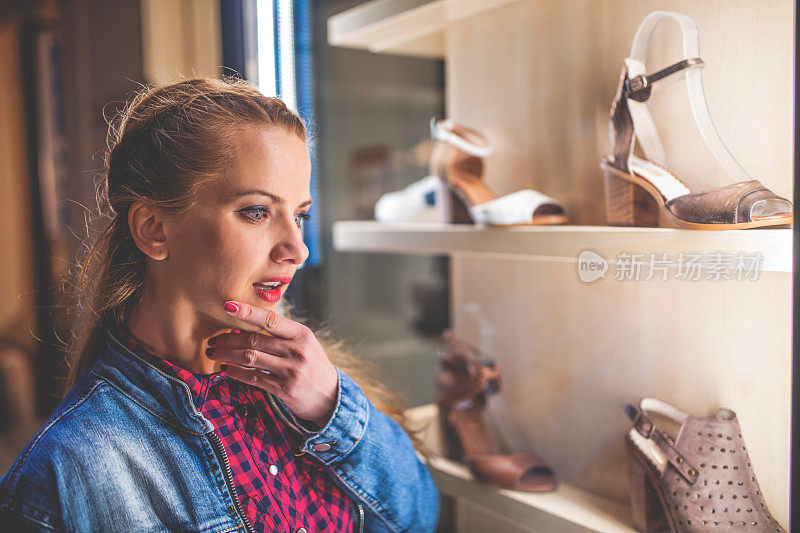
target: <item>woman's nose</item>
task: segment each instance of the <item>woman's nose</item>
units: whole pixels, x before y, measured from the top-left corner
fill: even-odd
[[[309,254],[308,249],[303,240],[302,230],[293,222],[283,225],[284,229],[272,249],[271,254],[271,259],[276,262],[288,262],[298,265],[302,264],[307,258]]]

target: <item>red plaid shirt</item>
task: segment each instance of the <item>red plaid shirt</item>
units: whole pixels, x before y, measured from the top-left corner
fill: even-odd
[[[118,336],[129,349],[163,371],[185,382],[191,391],[194,403],[199,412],[212,423],[225,448],[231,467],[235,488],[244,513],[257,532],[278,532],[295,533],[301,526],[309,532],[332,533],[352,530],[351,503],[347,496],[331,479],[318,462],[292,453],[299,445],[298,436],[274,413],[263,390],[230,378],[223,372],[208,374],[195,374],[169,362],[150,351],[128,331],[119,331]]]

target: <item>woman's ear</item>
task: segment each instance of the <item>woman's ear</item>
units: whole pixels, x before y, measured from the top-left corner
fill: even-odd
[[[128,223],[131,234],[136,245],[147,256],[158,261],[167,259],[169,253],[162,213],[156,210],[140,201],[136,201],[130,207],[128,213]]]

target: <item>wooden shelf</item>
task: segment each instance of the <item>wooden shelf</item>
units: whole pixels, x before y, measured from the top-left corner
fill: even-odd
[[[695,231],[660,228],[639,228],[596,226],[568,226],[493,228],[464,224],[440,224],[418,223],[388,224],[371,221],[341,221],[335,223],[333,229],[334,248],[339,251],[393,253],[424,255],[488,255],[547,261],[557,261],[577,264],[578,256],[585,250],[593,250],[614,265],[618,254],[645,254],[645,260],[649,260],[649,253],[655,253],[658,260],[664,252],[673,259],[679,254],[712,254],[718,252],[729,254],[761,254],[760,269],[764,271],[792,272],[792,229],[765,229],[722,231]]]
[[[330,45],[369,50],[376,53],[382,53],[437,58],[444,58],[444,31],[449,24],[520,0],[375,0],[350,9],[328,18],[328,41]]]
[[[503,521],[523,530],[538,531],[586,531],[612,533],[635,531],[629,524],[630,514],[628,507],[563,483],[555,491],[546,493],[530,493],[503,489],[476,482],[466,466],[435,454],[425,460],[441,493],[447,495],[489,514],[502,517]],[[420,435],[430,450],[436,451],[442,448],[437,424],[438,410],[435,403],[409,409],[406,413],[410,424],[425,428]]]

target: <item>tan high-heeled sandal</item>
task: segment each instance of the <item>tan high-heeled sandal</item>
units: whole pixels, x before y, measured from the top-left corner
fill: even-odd
[[[440,356],[441,369],[437,376],[437,404],[449,457],[455,460],[464,460],[477,480],[500,487],[529,492],[540,492],[553,490],[557,485],[551,468],[530,451],[503,454],[490,435],[484,416],[488,396],[500,391],[501,373],[493,362],[477,357],[474,349],[448,332],[444,332],[446,347]]]
[[[704,64],[699,57],[699,34],[694,21],[688,16],[672,12],[653,12],[643,20],[634,39],[630,57],[626,59],[611,110],[611,141],[614,153],[601,160],[605,182],[607,224],[626,226],[657,226],[705,230],[743,229],[790,224],[792,220],[792,204],[787,199],[777,196],[759,182],[750,178],[726,148],[713,125],[706,104],[700,69]],[[692,192],[688,186],[665,167],[664,150],[646,105],[654,84],[678,73],[685,76],[696,124],[717,161],[736,182],[726,186],[702,192]],[[644,60],[650,38],[657,24],[667,17],[678,22],[683,32],[685,51],[689,54],[687,58],[652,74],[645,74]],[[648,160],[633,156],[634,144],[637,138]]]
[[[432,124],[432,137],[435,142],[430,159],[430,173],[439,177],[445,182],[465,206],[472,221],[478,224],[497,226],[564,224],[567,220],[564,206],[560,201],[531,189],[518,191],[498,198],[484,181],[484,158],[491,154],[492,148],[485,136],[476,130],[456,123],[450,120],[443,120]]]
[[[639,531],[650,533],[668,527],[672,533],[689,533],[740,529],[757,533],[786,533],[770,514],[753,471],[735,413],[729,409],[721,408],[714,418],[695,417],[663,401],[652,398],[643,398],[639,409],[629,405],[626,410],[634,425],[625,436],[630,466],[631,507],[634,525]],[[655,413],[681,426],[675,439],[654,424],[652,417]]]

